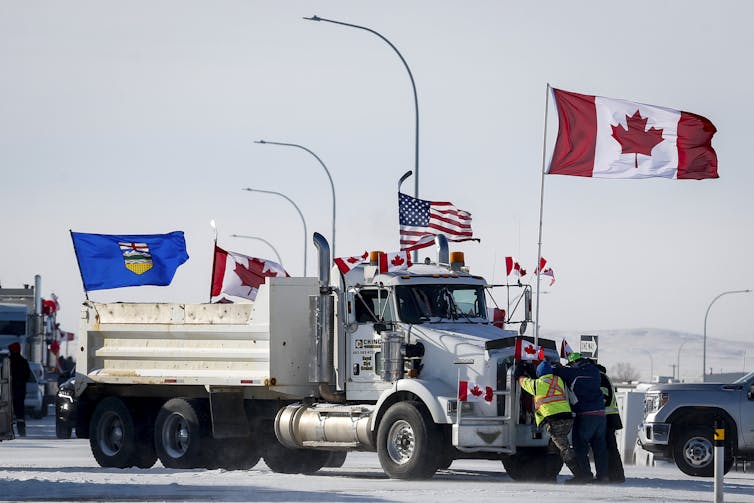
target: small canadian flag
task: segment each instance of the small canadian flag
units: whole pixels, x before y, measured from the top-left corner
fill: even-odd
[[[519,337],[517,339],[516,337],[514,358],[518,360],[531,361],[540,360],[544,360],[544,348],[540,347]]]
[[[493,389],[489,386],[483,386],[471,381],[461,380],[463,381],[459,381],[458,396],[458,400],[462,402],[469,401],[482,401],[491,402],[494,396]]]
[[[560,354],[560,358],[567,359],[568,357],[573,351],[572,349],[565,339],[563,339],[561,343]]]
[[[363,255],[359,256],[345,257],[339,257],[334,259],[334,263],[338,268],[341,273],[345,275],[352,269],[358,265],[365,263],[368,257],[368,253],[365,251]]]
[[[379,260],[379,267],[380,273],[394,272],[398,271],[407,270],[412,264],[410,257],[410,252],[404,249],[403,251],[387,253],[380,253]]]

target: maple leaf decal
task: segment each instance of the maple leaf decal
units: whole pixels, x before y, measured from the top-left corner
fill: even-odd
[[[237,261],[235,267],[234,272],[239,276],[242,285],[247,286],[253,289],[258,289],[265,281],[265,277],[272,277],[284,275],[287,276],[287,274],[279,274],[277,270],[271,269],[266,261],[254,258],[250,258],[248,262],[248,267]]]
[[[402,265],[405,261],[400,255],[396,255],[391,261],[391,262],[393,266],[398,266]]]
[[[484,393],[483,392],[478,385],[475,385],[470,391],[471,394],[478,397],[482,395]]]
[[[628,129],[626,129],[620,124],[617,126],[611,126],[613,132],[612,135],[622,148],[622,154],[635,153],[635,166],[638,170],[638,154],[651,156],[651,151],[655,146],[663,141],[662,134],[663,130],[652,127],[648,130],[646,130],[648,118],[642,118],[638,110],[630,117],[626,115]]]
[[[524,348],[524,350],[525,352],[531,355],[535,354],[536,353],[536,349],[531,345],[529,345]]]

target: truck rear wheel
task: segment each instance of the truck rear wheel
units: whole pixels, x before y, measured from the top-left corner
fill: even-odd
[[[166,402],[160,410],[157,416],[154,433],[154,442],[159,459],[166,468],[174,468],[181,469],[205,467],[205,454],[210,450],[204,448],[208,445],[206,428],[208,417],[205,406],[199,401],[175,398]]]
[[[145,468],[150,467],[154,464],[156,458],[151,440],[144,441],[145,429],[142,423],[136,423],[128,407],[119,397],[108,397],[101,401],[95,409],[90,422],[90,446],[95,459],[103,467],[127,468],[133,466]]]
[[[330,468],[338,468],[342,467],[345,462],[347,455],[347,451],[329,451],[328,457],[326,462],[324,466]]]
[[[714,476],[714,447],[711,428],[697,427],[690,427],[677,436],[673,443],[673,458],[678,468],[686,474],[691,476],[710,477]],[[724,473],[726,473],[731,469],[733,462],[732,454],[729,445],[725,445]]]
[[[259,461],[261,457],[259,449],[251,439],[251,438],[212,439],[209,444],[212,452],[211,459],[207,464],[207,468],[213,469],[220,468],[227,470],[247,470],[253,468]]]
[[[305,449],[288,449],[276,440],[269,444],[263,456],[265,463],[273,472],[291,474],[298,473],[309,474],[314,473],[326,465],[331,452]]]
[[[389,408],[379,424],[377,439],[377,451],[382,468],[391,478],[404,479],[422,479],[432,477],[438,468],[442,460],[441,451],[441,432],[428,413],[421,410],[418,402],[398,402]]]

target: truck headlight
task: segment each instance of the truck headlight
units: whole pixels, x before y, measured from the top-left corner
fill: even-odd
[[[644,406],[644,416],[657,411],[663,406],[667,403],[669,397],[667,392],[650,392],[645,395]]]

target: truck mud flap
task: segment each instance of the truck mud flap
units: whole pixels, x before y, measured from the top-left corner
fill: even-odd
[[[219,439],[245,437],[250,434],[250,430],[244,407],[244,398],[243,393],[232,391],[221,391],[212,389],[209,396],[212,424],[212,432],[213,438]]]

